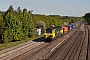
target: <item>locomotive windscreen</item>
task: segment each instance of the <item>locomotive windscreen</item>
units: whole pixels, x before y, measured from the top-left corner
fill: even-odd
[[[46,29],[46,33],[52,33],[52,29],[50,28],[48,29]]]

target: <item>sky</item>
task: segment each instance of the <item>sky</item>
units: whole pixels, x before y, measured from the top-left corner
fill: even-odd
[[[41,14],[50,15],[54,15],[69,16],[83,16],[85,13],[90,12],[90,0],[0,0],[0,11],[5,11],[10,7],[8,6],[13,5],[13,7],[16,11],[19,6],[22,10],[25,8],[27,8],[27,10],[33,10],[33,12],[31,13],[36,14]]]

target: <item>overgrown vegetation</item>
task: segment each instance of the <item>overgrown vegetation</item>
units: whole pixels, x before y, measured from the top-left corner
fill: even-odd
[[[45,15],[37,14],[33,14],[33,19],[34,23],[37,23],[37,21],[41,21],[45,22],[45,24],[46,26],[44,27],[49,28],[51,27],[51,25],[57,26],[65,24],[63,23],[69,23],[67,22],[71,23],[76,22],[83,19],[82,17],[70,17],[66,16],[68,17],[64,16],[63,17],[59,15]],[[35,26],[39,26],[37,25],[35,24]]]

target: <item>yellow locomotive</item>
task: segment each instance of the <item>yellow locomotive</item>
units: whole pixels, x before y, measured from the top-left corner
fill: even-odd
[[[56,38],[61,36],[62,33],[63,35],[63,30],[61,26],[59,26],[55,27],[49,28],[44,31],[44,38],[48,40],[51,40],[56,39]]]

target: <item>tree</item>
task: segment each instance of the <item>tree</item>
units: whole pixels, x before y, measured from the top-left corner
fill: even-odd
[[[5,24],[4,29],[8,31],[8,37],[9,41],[13,41],[20,40],[21,36],[20,38],[21,34],[21,32],[22,24],[18,18],[16,14],[17,13],[14,13],[12,6],[10,6],[6,13],[5,17],[4,18],[4,22]]]
[[[3,31],[3,18],[0,14],[0,43],[3,43],[2,39]]]
[[[24,39],[23,26],[23,22],[22,24],[23,18],[23,13],[21,9],[20,8],[19,6],[17,10],[17,15],[20,25],[20,35],[21,39]]]
[[[32,37],[34,34],[35,27],[33,22],[32,19],[32,15],[31,17],[32,13],[32,9],[31,12],[29,10],[28,15],[28,37]]]
[[[85,21],[89,24],[90,24],[90,13],[86,13],[84,16]]]
[[[24,38],[32,37],[34,33],[34,25],[32,19],[30,10],[28,13],[26,7],[24,10],[23,8],[23,17],[22,22],[23,26],[22,29],[23,27]]]
[[[36,24],[36,28],[41,28],[42,30],[42,34],[46,28],[45,22],[43,21],[37,21]]]
[[[4,44],[8,43],[8,31],[5,30],[3,34],[3,38],[1,39],[3,39],[3,43],[6,43]]]
[[[12,5],[10,5],[8,10],[6,11],[9,12],[13,13],[14,10],[12,9],[14,9]]]

